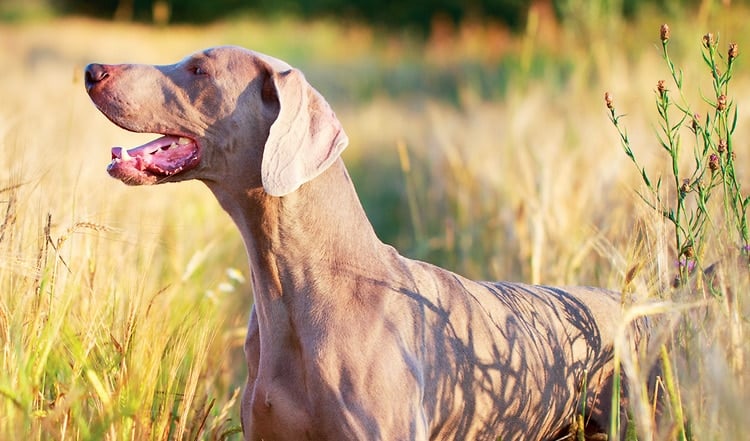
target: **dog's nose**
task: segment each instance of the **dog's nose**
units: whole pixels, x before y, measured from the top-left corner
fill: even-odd
[[[109,73],[106,65],[96,64],[89,64],[85,69],[85,86],[87,91],[90,91],[95,85],[100,83],[108,78],[110,74]]]

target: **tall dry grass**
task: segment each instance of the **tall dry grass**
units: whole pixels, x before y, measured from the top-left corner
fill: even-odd
[[[670,288],[677,269],[669,224],[639,201],[640,177],[621,150],[602,99],[605,89],[616,96],[638,156],[653,174],[669,172],[654,135],[656,124],[653,93],[657,80],[668,78],[657,53],[659,24],[671,21],[675,59],[681,61],[694,101],[700,102],[699,90],[709,90],[697,47],[704,32],[713,31],[750,49],[743,27],[750,12],[717,7],[665,18],[646,14],[631,23],[582,15],[555,25],[546,9],[533,9],[526,34],[514,37],[491,25],[468,24],[458,29],[438,28],[426,45],[403,35],[382,35],[371,29],[320,22],[237,20],[202,28],[178,27],[156,28],[71,19],[0,27],[2,78],[0,82],[0,364],[0,439],[239,439],[237,395],[244,373],[241,349],[251,298],[244,252],[234,226],[200,183],[129,189],[105,175],[110,145],[138,145],[151,137],[118,130],[91,106],[82,88],[81,70],[88,61],[170,63],[197,49],[218,44],[239,44],[279,56],[302,68],[314,84],[331,100],[352,141],[345,157],[368,212],[380,234],[411,256],[433,261],[473,277],[555,284],[590,284],[623,290],[630,315],[648,314],[658,326],[657,341],[669,342],[674,381],[660,383],[659,395],[671,390],[675,403],[665,411],[687,415],[686,439],[743,439],[750,428],[742,413],[749,397],[743,357],[747,352],[747,278],[738,270],[725,275],[732,290],[709,296]],[[750,113],[744,112],[750,99],[750,69],[741,55],[732,86],[739,114],[735,145],[740,180],[747,187],[748,175],[741,165],[750,152]],[[634,386],[633,415],[638,439],[680,439],[678,426],[652,427],[652,393]],[[624,338],[620,351],[624,371],[639,379],[662,353],[633,353]],[[726,234],[714,237],[707,258],[718,258],[734,245]],[[403,84],[420,84],[419,94],[405,93]]]
[[[2,209],[0,224],[0,407],[0,439],[172,439],[217,438],[237,432],[237,395],[242,375],[239,360],[247,305],[251,302],[248,286],[230,268],[245,272],[244,252],[231,225],[210,203],[194,204],[206,195],[198,184],[147,190],[123,188],[105,175],[109,145],[139,143],[145,137],[124,133],[101,120],[89,103],[81,86],[81,70],[87,60],[109,58],[112,52],[148,57],[148,31],[138,43],[107,44],[105,35],[139,35],[138,29],[81,22],[53,22],[19,28],[7,27],[0,30],[5,47],[1,60],[8,68],[1,82],[0,129],[0,197]],[[177,46],[181,37],[174,34],[175,52],[188,50]]]

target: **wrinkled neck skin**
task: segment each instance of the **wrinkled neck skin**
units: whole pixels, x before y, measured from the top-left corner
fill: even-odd
[[[267,194],[258,182],[246,182],[239,186],[236,182],[205,182],[239,228],[246,247],[251,267],[255,305],[259,320],[261,340],[264,340],[264,333],[287,322],[292,325],[318,322],[313,316],[331,301],[344,301],[327,297],[345,295],[343,290],[335,290],[334,281],[320,276],[333,273],[335,268],[351,267],[359,262],[374,262],[384,246],[377,237],[363,210],[342,160],[338,158],[335,163],[319,176],[288,195],[281,197],[274,197]],[[342,234],[349,240],[341,241]],[[304,329],[296,329],[302,334]]]

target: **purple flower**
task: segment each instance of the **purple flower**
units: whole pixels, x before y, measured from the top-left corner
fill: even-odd
[[[696,266],[696,261],[683,255],[679,259],[676,263],[676,265],[681,271],[685,270],[689,274],[695,270]]]

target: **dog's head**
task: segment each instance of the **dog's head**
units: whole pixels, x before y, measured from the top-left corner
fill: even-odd
[[[261,186],[274,197],[288,194],[321,173],[337,158],[348,143],[347,137],[335,115],[321,95],[307,83],[302,73],[280,60],[238,47],[217,47],[194,53],[176,64],[166,65],[119,64],[115,65],[91,64],[85,70],[85,88],[98,109],[115,124],[130,131],[163,135],[153,141],[131,149],[114,147],[108,170],[110,175],[128,184],[138,185],[195,179],[218,182],[227,180],[240,181],[242,186]]]

